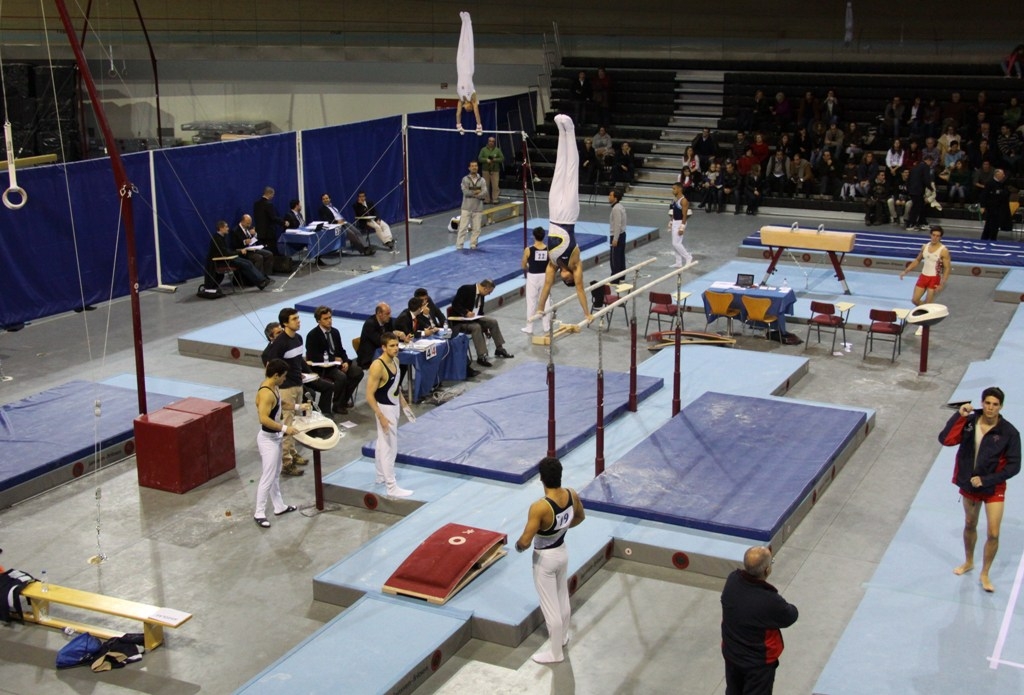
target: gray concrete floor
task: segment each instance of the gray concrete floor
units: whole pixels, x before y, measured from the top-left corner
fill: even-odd
[[[317,514],[311,509],[276,520],[269,531],[258,530],[250,520],[259,464],[255,444],[257,422],[251,399],[261,375],[254,369],[178,356],[175,339],[181,333],[339,281],[368,266],[353,257],[334,268],[296,276],[278,293],[249,291],[215,303],[194,299],[194,281],[173,294],[146,292],[142,299],[147,370],[149,374],[243,389],[249,404],[234,414],[238,469],[182,496],[139,488],[131,459],[0,512],[0,564],[34,573],[46,568],[52,582],[192,611],[195,617],[138,665],[98,676],[84,669],[56,672],[54,655],[66,639],[61,633],[33,626],[0,626],[0,693],[227,693],[238,687],[340,611],[311,599],[311,578],[398,520],[388,515],[345,507]],[[934,436],[947,414],[942,408],[970,361],[986,358],[1017,306],[992,302],[996,280],[955,276],[941,300],[950,306],[950,318],[934,333],[928,375],[918,376],[917,340],[908,336],[903,356],[894,365],[882,356],[861,360],[863,333],[851,332],[853,354],[832,358],[826,348],[810,347],[811,371],[789,392],[792,397],[877,409],[877,426],[777,556],[773,581],[801,611],[800,622],[785,632],[787,646],[777,680],[779,693],[810,693],[939,447]],[[721,579],[613,560],[575,594],[569,661],[553,668],[536,666],[529,658],[547,638],[541,628],[515,650],[473,640],[418,689],[422,693],[687,693],[713,695],[724,692],[719,642]],[[72,379],[98,379],[133,370],[128,301],[119,300],[90,313],[37,320],[21,332],[0,335],[0,360],[13,381],[0,384],[0,402],[10,402]],[[710,215],[696,213],[686,236],[701,275],[732,258],[741,239],[760,223],[789,223],[793,217]],[[350,418],[360,426],[324,459],[327,473],[358,457],[358,448],[374,431],[364,404]],[[517,361],[547,358],[516,331],[525,311],[521,302],[512,302],[493,314],[502,319]],[[450,215],[440,215],[410,229],[418,253],[440,248],[453,238],[444,230]],[[559,362],[594,366],[593,345],[583,338],[559,343]],[[667,237],[630,253],[632,263],[657,254],[653,275],[672,263]],[[312,503],[312,475],[282,481],[287,502],[303,505]],[[604,345],[609,363],[624,363],[629,345],[621,320]],[[663,225],[666,209],[629,205],[630,224]],[[803,355],[803,346],[784,347],[748,336],[738,348]],[[607,220],[607,205],[584,200],[582,220]],[[950,524],[959,525],[958,501],[950,489]],[[856,230],[859,221],[845,218],[833,225]],[[978,236],[978,230],[949,229],[948,234]],[[88,560],[102,550],[108,558],[97,566]],[[499,360],[493,373],[509,366]]]

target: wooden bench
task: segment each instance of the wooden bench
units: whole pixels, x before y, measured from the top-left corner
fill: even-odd
[[[143,622],[144,645],[150,651],[163,643],[163,627],[176,628],[191,619],[192,614],[137,602],[50,584],[46,593],[42,589],[42,582],[36,581],[26,585],[22,591],[22,596],[31,600],[31,613],[25,612],[24,621],[59,629],[70,628],[78,632],[87,632],[101,639],[120,637],[125,632],[66,619],[50,615],[50,606],[57,604]]]
[[[513,201],[488,208],[483,211],[483,225],[486,226],[493,223],[517,217],[521,214],[522,201]]]

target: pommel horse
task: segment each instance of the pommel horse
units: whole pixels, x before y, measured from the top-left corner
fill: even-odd
[[[774,248],[770,252],[770,264],[760,284],[765,285],[777,266],[778,262],[786,248],[795,248],[820,251],[826,251],[831,261],[837,277],[843,287],[845,295],[851,294],[841,265],[841,257],[837,256],[837,252],[844,254],[853,250],[856,237],[855,233],[845,232],[825,231],[823,225],[816,229],[800,229],[797,222],[792,227],[764,226],[760,229],[760,237],[762,245]]]

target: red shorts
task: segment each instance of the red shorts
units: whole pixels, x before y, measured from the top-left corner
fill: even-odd
[[[990,495],[981,495],[960,489],[961,496],[974,501],[983,503],[994,502],[1004,502],[1005,498],[1006,482],[996,484],[994,492]]]
[[[941,278],[939,275],[929,276],[921,274],[918,278],[915,286],[927,289],[937,288],[941,282]]]

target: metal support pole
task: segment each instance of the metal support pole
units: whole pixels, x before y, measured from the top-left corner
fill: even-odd
[[[596,444],[595,467],[595,478],[603,473],[605,464],[604,449],[604,383],[603,360],[603,330],[604,318],[602,318],[598,333],[598,349],[597,392],[596,417]]]

